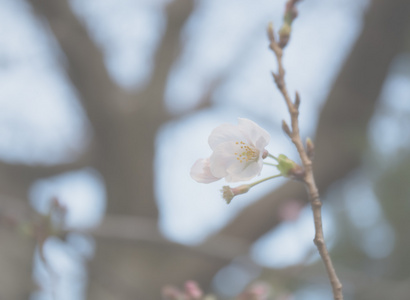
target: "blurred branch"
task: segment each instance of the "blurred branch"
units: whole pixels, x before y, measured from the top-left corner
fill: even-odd
[[[182,49],[181,38],[180,34],[185,23],[193,10],[194,2],[190,0],[176,0],[168,4],[166,12],[167,12],[167,25],[165,33],[157,52],[155,59],[155,66],[152,77],[148,85],[141,91],[136,93],[138,100],[136,103],[137,112],[139,110],[145,111],[154,109],[159,110],[161,119],[163,120],[170,117],[165,110],[163,98],[166,86],[170,72],[177,58],[181,55]]]
[[[68,234],[73,233],[92,235],[98,240],[114,242],[117,244],[136,244],[140,245],[145,244],[149,246],[162,248],[170,252],[185,253],[191,255],[200,256],[226,263],[238,256],[247,253],[251,245],[242,240],[226,236],[220,236],[217,240],[208,242],[194,246],[185,245],[170,241],[164,237],[157,227],[157,220],[153,218],[109,214],[105,216],[102,222],[97,227],[85,229],[66,228],[59,232],[55,232],[58,236],[62,238]],[[8,227],[13,230],[22,225],[36,227],[46,216],[38,213],[26,202],[3,199],[0,208],[0,226]]]
[[[4,161],[0,161],[0,194],[2,207],[5,205],[11,207],[10,202],[15,203],[22,202],[22,199],[26,199],[30,188],[36,180],[58,175],[63,174],[61,173],[77,170],[86,167],[94,167],[91,158],[91,150],[90,150],[84,153],[74,161],[55,165],[33,165],[18,163],[12,163]],[[28,206],[26,201],[23,202]]]
[[[65,163],[53,165],[32,165],[17,163],[11,163],[4,161],[0,161],[0,173],[5,174],[11,180],[16,181],[23,182],[28,185],[32,183],[37,179],[49,177],[61,174],[62,173],[80,169],[85,167],[92,166],[91,161],[89,155],[85,155],[72,162]]]
[[[130,216],[107,214],[99,226],[82,232],[83,233],[90,234],[98,239],[111,240],[117,243],[130,243],[147,244],[153,246],[162,248],[172,252],[184,252],[193,255],[200,255],[226,263],[241,254],[246,254],[251,245],[245,241],[227,236],[220,236],[217,240],[208,242],[195,246],[188,246],[173,242],[163,237],[157,226],[157,220],[151,218]]]
[[[73,86],[80,95],[80,99],[91,123],[95,134],[99,143],[105,145],[109,144],[109,137],[106,133],[113,126],[117,126],[116,122],[119,118],[121,100],[125,94],[110,78],[104,62],[104,58],[102,52],[92,40],[87,31],[84,25],[80,22],[71,9],[67,0],[56,1],[50,0],[27,0],[30,2],[40,18],[45,18],[64,54],[67,61],[66,68]]]

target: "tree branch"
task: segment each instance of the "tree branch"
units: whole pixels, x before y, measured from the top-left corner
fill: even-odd
[[[315,136],[315,156],[320,157],[313,166],[317,186],[323,193],[335,182],[343,178],[360,166],[362,155],[367,145],[367,126],[373,114],[384,80],[388,73],[390,64],[395,57],[402,51],[406,35],[406,30],[410,25],[410,2],[406,0],[394,1],[378,0],[372,2],[367,14],[362,32],[352,50],[336,80],[321,112]],[[307,201],[303,187],[294,182],[288,182],[260,199],[240,212],[234,219],[219,232],[208,238],[211,240],[220,234],[239,238],[253,242],[280,224],[283,220],[279,209],[288,201],[296,201],[305,205]]]
[[[298,152],[304,168],[304,173],[300,179],[304,182],[308,192],[313,213],[315,233],[314,242],[325,265],[332,288],[334,300],[343,300],[342,289],[342,285],[337,275],[325,243],[322,223],[321,208],[322,204],[320,200],[318,188],[317,188],[312,167],[312,162],[306,151],[300,136],[299,123],[299,111],[300,99],[298,94],[296,94],[295,102],[292,101],[288,92],[285,79],[285,72],[282,61],[283,53],[283,49],[286,44],[277,43],[274,34],[270,32],[273,28],[269,26],[270,46],[276,58],[278,66],[278,73],[272,73],[275,82],[285,101],[291,118],[291,131],[284,121],[287,134],[295,146]],[[296,1],[288,1],[286,11],[297,11],[294,6]],[[289,39],[289,33],[286,39],[280,38],[281,41]],[[310,148],[314,148],[312,142]]]

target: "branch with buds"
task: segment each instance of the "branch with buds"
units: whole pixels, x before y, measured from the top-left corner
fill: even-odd
[[[268,35],[270,42],[270,48],[275,55],[278,65],[278,69],[277,73],[272,72],[274,80],[286,103],[291,119],[291,127],[284,120],[282,123],[282,128],[294,144],[299,154],[303,166],[303,170],[298,178],[303,181],[307,188],[314,218],[315,233],[314,242],[325,265],[332,287],[334,300],[343,300],[342,289],[342,285],[336,273],[325,243],[322,224],[321,208],[322,204],[319,197],[318,189],[316,185],[312,168],[312,162],[314,155],[314,145],[309,137],[306,141],[306,147],[304,146],[299,133],[299,123],[298,121],[300,101],[300,95],[296,93],[294,102],[291,100],[286,85],[285,78],[285,72],[282,61],[283,49],[287,44],[289,40],[291,29],[291,24],[297,15],[297,11],[295,7],[297,0],[289,0],[286,5],[284,24],[279,31],[279,42],[275,37],[273,25],[269,23],[268,30]]]
[[[297,16],[296,4],[299,0],[289,0],[286,5],[284,17],[284,23],[278,33],[280,39],[277,39],[272,23],[268,27],[268,35],[270,42],[270,48],[275,55],[278,66],[277,72],[271,72],[274,80],[286,103],[291,119],[290,127],[284,120],[282,124],[282,129],[292,141],[298,151],[302,165],[299,165],[281,153],[277,158],[265,149],[271,139],[269,133],[251,120],[243,118],[238,118],[238,125],[226,124],[221,125],[213,130],[208,140],[209,145],[213,152],[210,157],[198,159],[191,168],[191,177],[199,183],[208,183],[224,179],[228,182],[246,181],[260,175],[263,165],[274,166],[280,173],[248,184],[243,184],[236,187],[224,186],[221,191],[224,199],[229,204],[235,196],[247,193],[252,187],[268,180],[282,176],[303,182],[307,188],[313,212],[315,231],[314,242],[325,265],[331,284],[335,300],[342,300],[342,286],[337,276],[325,243],[322,225],[321,206],[318,190],[316,186],[312,168],[312,162],[314,155],[314,145],[311,139],[307,139],[304,146],[299,133],[299,107],[301,103],[300,97],[297,91],[293,102],[289,95],[285,80],[285,72],[282,59],[283,51],[289,40],[293,21]],[[268,158],[273,159],[275,162],[264,162]]]

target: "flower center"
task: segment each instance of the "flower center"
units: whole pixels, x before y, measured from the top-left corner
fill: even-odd
[[[255,161],[258,159],[259,155],[259,150],[258,150],[253,146],[247,144],[242,141],[234,143],[239,147],[237,152],[234,153],[237,158],[237,160],[241,163],[245,162],[246,163],[251,161]]]

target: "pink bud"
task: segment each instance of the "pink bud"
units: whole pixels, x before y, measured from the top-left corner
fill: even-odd
[[[201,299],[203,293],[199,286],[197,282],[190,280],[186,282],[185,283],[185,292],[188,299],[197,300]]]
[[[269,154],[269,152],[265,149],[262,155],[262,159],[265,159]]]

